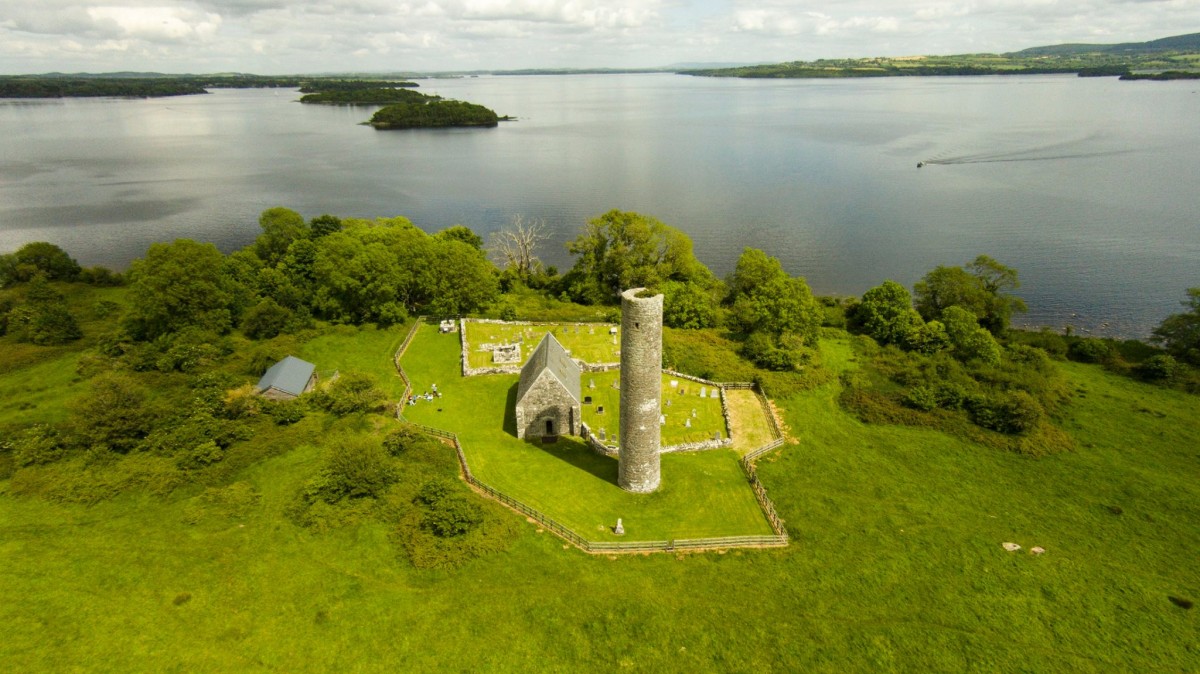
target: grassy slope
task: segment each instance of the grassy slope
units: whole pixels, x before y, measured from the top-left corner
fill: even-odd
[[[1066,421],[1081,450],[1037,461],[983,449],[923,429],[863,426],[836,408],[836,384],[779,402],[799,444],[760,462],[760,471],[796,541],[787,550],[608,558],[587,556],[527,527],[508,552],[471,562],[457,571],[416,571],[397,558],[382,525],[317,536],[298,529],[279,516],[288,498],[310,472],[318,451],[305,444],[242,473],[263,495],[241,520],[216,516],[183,525],[191,500],[161,501],[134,495],[88,508],[22,500],[0,494],[0,615],[7,632],[0,642],[0,668],[9,671],[83,670],[242,671],[626,670],[643,671],[1195,671],[1200,668],[1200,614],[1170,605],[1167,594],[1200,600],[1197,537],[1200,491],[1194,480],[1200,436],[1196,398],[1112,377],[1094,366],[1063,365],[1080,389]],[[1049,549],[1042,558],[1000,550],[1005,540]],[[852,366],[845,344],[828,343],[824,362]]]

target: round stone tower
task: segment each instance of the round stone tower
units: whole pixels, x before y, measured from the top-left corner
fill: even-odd
[[[633,288],[622,293],[621,347],[620,372],[619,487],[631,492],[646,493],[655,491],[660,484],[661,408],[661,382],[663,295],[648,296],[644,288]]]

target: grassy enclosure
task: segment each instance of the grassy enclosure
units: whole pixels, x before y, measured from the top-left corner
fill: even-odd
[[[501,365],[493,362],[491,345],[521,343],[522,365],[546,333],[551,333],[568,350],[573,358],[589,363],[614,363],[619,361],[619,334],[610,334],[610,329],[618,327],[612,324],[600,323],[535,323],[531,324],[501,323],[483,323],[467,321],[468,365],[473,368],[491,367]]]
[[[623,518],[627,532],[624,540],[653,540],[743,535],[768,535],[772,533],[732,451],[715,451],[663,457],[663,488],[651,496],[630,494],[616,486],[617,459],[597,455],[580,440],[566,437],[549,446],[516,439],[513,412],[518,377],[514,375],[461,377],[457,334],[439,334],[434,327],[423,325],[401,361],[416,390],[423,391],[436,384],[443,397],[407,406],[404,413],[410,420],[458,433],[473,472],[483,482],[539,510],[592,540],[619,540],[610,532],[618,517]],[[723,428],[719,400],[708,399],[716,411],[708,410],[707,421]]]
[[[714,387],[695,383],[665,374],[662,378],[661,401],[663,416],[667,419],[661,429],[662,444],[666,446],[714,439],[716,433],[722,438],[729,437],[725,424],[721,402]],[[619,406],[620,390],[612,385],[619,382],[619,372],[614,370],[600,373],[584,373],[582,377],[582,395],[586,397],[582,409],[583,420],[592,430],[606,429],[609,444],[615,444],[619,426]],[[702,398],[698,395],[702,387],[712,394]],[[585,401],[588,396],[593,400],[590,404]]]

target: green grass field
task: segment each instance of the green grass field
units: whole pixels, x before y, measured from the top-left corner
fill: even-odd
[[[662,445],[666,446],[712,439],[717,432],[723,438],[728,437],[719,397],[699,397],[700,385],[663,374],[662,380],[662,410],[667,422],[661,428]],[[598,432],[602,427],[606,430],[609,445],[615,443],[613,436],[618,434],[620,420],[619,407],[620,390],[613,387],[613,383],[619,381],[619,374],[616,370],[602,373],[585,373],[582,377],[582,396],[593,398],[591,404],[584,404],[582,411],[583,421]],[[669,385],[674,380],[678,385],[674,387]],[[706,390],[713,391],[713,387],[705,386]]]
[[[498,366],[493,362],[492,349],[481,350],[479,347],[490,344],[515,343],[522,338],[522,365],[546,333],[552,333],[573,358],[589,363],[613,363],[619,361],[619,334],[614,345],[614,336],[609,334],[609,329],[614,325],[602,323],[537,323],[529,325],[517,324],[475,323],[468,321],[466,335],[470,349],[468,354],[469,366],[475,368]]]
[[[342,326],[327,334],[306,342],[296,356],[313,363],[320,374],[336,370],[342,372],[350,371],[370,374],[393,402],[399,400],[404,391],[404,385],[395,368],[391,356],[402,343],[411,323],[383,329]]]
[[[510,547],[451,570],[417,570],[397,553],[388,524],[370,523],[318,535],[294,525],[281,513],[318,463],[324,430],[319,416],[291,428],[286,451],[241,470],[229,480],[254,497],[236,508],[206,510],[196,488],[160,498],[134,493],[88,507],[15,497],[0,480],[0,671],[324,672],[328,671],[979,672],[1200,672],[1200,609],[1176,606],[1168,597],[1200,601],[1200,455],[1200,398],[1110,375],[1097,366],[1060,363],[1076,392],[1061,421],[1079,449],[1037,460],[975,445],[928,429],[864,425],[838,408],[836,382],[776,401],[796,442],[758,461],[759,472],[793,538],[787,549],[592,557],[531,526],[522,526]],[[513,379],[488,378],[490,389],[474,391],[438,353],[457,349],[457,335],[408,361],[419,389],[435,381],[446,397],[408,409],[410,416],[443,427],[448,414],[483,420],[460,430],[467,445],[494,432],[495,394],[510,391]],[[513,440],[492,459],[491,468],[538,453],[537,463],[513,481],[554,483],[557,475],[598,469],[591,463]],[[347,349],[388,364],[390,340],[366,332],[369,348],[333,341],[316,352]],[[614,511],[593,505],[590,494],[574,494],[580,524],[610,525]],[[829,368],[855,367],[847,341],[824,339],[822,361]],[[70,353],[36,361],[69,373]],[[35,411],[63,403],[46,392]],[[668,490],[680,469],[667,457]],[[662,526],[627,515],[628,526]],[[1002,550],[1005,540],[1025,546],[1018,554]],[[4,387],[0,402],[8,407],[16,395]],[[5,373],[33,375],[30,363]],[[1035,544],[1048,550],[1040,557],[1026,553]]]
[[[564,437],[550,446],[517,440],[512,412],[518,378],[514,375],[460,377],[457,334],[440,334],[430,326],[422,326],[401,362],[418,392],[436,384],[444,396],[404,408],[408,419],[458,433],[474,475],[489,485],[541,511],[591,540],[655,540],[743,535],[771,535],[771,530],[731,450],[663,456],[663,487],[653,495],[632,495],[617,487],[617,460],[597,455],[578,440]],[[623,518],[627,534],[620,539],[609,531],[618,517]],[[716,399],[716,418],[720,419],[720,404]]]

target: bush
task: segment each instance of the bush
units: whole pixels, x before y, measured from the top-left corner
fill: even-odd
[[[943,409],[952,410],[958,410],[962,408],[968,396],[967,391],[960,385],[953,383],[941,383],[935,389],[934,395],[938,406]]]
[[[245,311],[241,320],[241,329],[246,336],[256,340],[273,338],[285,330],[292,317],[292,311],[276,303],[273,299],[267,298]]]
[[[305,486],[302,494],[304,501],[311,504],[320,501],[332,504],[347,498],[378,498],[396,479],[396,472],[389,457],[380,445],[368,438],[345,436],[333,438],[323,466],[317,476]]]
[[[1175,379],[1182,371],[1182,367],[1173,356],[1165,354],[1158,354],[1147,359],[1135,367],[1135,373],[1141,378],[1147,381],[1158,382],[1169,382]]]
[[[393,431],[386,436],[383,441],[383,448],[392,456],[398,456],[408,450],[414,443],[419,442],[425,438],[414,428],[410,426],[405,426],[401,428]]]
[[[285,426],[297,423],[306,416],[306,407],[302,400],[273,401],[263,399],[263,409],[276,425]]]
[[[966,405],[971,414],[973,422],[982,427],[1011,435],[1027,433],[1039,425],[1044,416],[1043,408],[1032,396],[1023,391],[1011,391],[992,396],[973,396],[967,400]]]
[[[513,321],[517,320],[517,312],[515,307],[511,304],[506,304],[500,309],[499,316],[500,319],[506,321]]]
[[[1076,341],[1068,347],[1067,355],[1070,360],[1086,363],[1106,363],[1114,356],[1112,346],[1105,340],[1094,338],[1085,338]]]
[[[454,482],[445,478],[428,481],[422,487],[413,501],[425,507],[421,521],[421,526],[435,535],[444,538],[464,535],[483,522],[483,514],[479,507],[467,499],[461,492],[463,488]]]
[[[925,386],[918,386],[907,391],[901,402],[907,407],[921,411],[931,411],[939,407],[937,395],[935,391]]]
[[[8,443],[16,467],[22,467],[52,463],[62,459],[65,454],[67,442],[55,427],[40,424],[25,429],[12,435]]]
[[[344,373],[326,387],[315,392],[310,398],[314,405],[336,415],[341,416],[358,413],[368,413],[382,410],[386,402],[386,397],[383,391],[376,386],[373,378],[368,375],[359,373]]]

